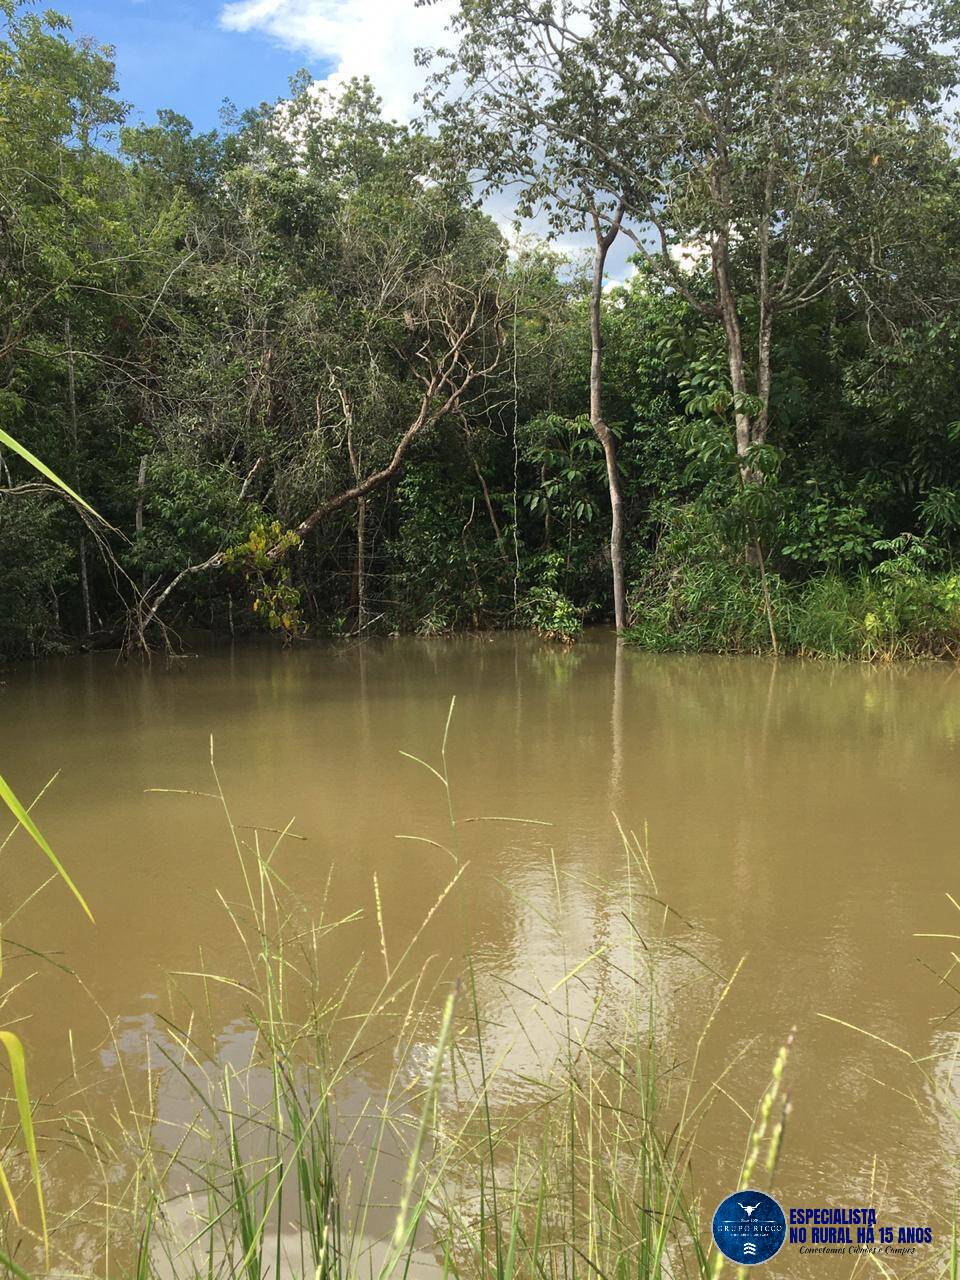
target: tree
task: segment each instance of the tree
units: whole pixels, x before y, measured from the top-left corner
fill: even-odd
[[[490,154],[501,151],[494,178],[519,177],[529,209],[554,204],[629,237],[655,270],[705,317],[723,324],[738,468],[745,487],[762,480],[770,414],[776,320],[840,287],[879,314],[912,218],[949,156],[940,104],[958,81],[949,6],[934,1],[905,7],[899,0],[638,0],[462,0],[452,26],[460,41],[435,82],[430,106],[451,121],[473,118]],[[686,271],[683,259],[701,248],[710,264],[710,276]],[[444,106],[443,95],[456,80],[463,84],[457,104]]]
[[[610,513],[610,555],[615,624],[619,632],[627,625],[623,543],[623,496],[616,437],[605,419],[603,403],[603,303],[608,255],[621,230],[626,204],[617,192],[601,184],[582,162],[579,132],[587,135],[598,149],[616,117],[597,82],[586,71],[581,50],[555,18],[551,7],[511,2],[496,6],[464,0],[452,24],[460,39],[455,54],[439,51],[446,64],[434,77],[423,99],[429,115],[443,125],[444,133],[488,191],[509,189],[517,193],[519,214],[545,213],[554,232],[590,229],[595,239],[588,314],[590,337],[589,409],[591,425],[604,452]],[[460,87],[455,100],[449,93],[454,84]]]
[[[358,510],[355,559],[360,608],[363,612],[366,503],[397,477],[411,448],[443,423],[458,424],[486,392],[501,362],[513,293],[505,278],[505,245],[492,222],[470,206],[464,178],[441,168],[436,144],[383,120],[370,86],[359,82],[333,103],[306,84],[289,103],[250,116],[228,151],[218,233],[200,252],[200,269],[187,284],[194,323],[168,335],[170,364],[162,399],[168,413],[182,414],[184,377],[202,387],[209,409],[199,433],[213,457],[229,456],[232,485],[250,496],[270,492],[280,524],[290,536],[275,541],[263,554],[273,563],[335,513]],[[223,544],[150,591],[140,608],[137,632],[140,636],[183,580],[229,562]]]
[[[107,454],[114,467],[124,452],[117,429],[132,382],[131,337],[162,287],[163,272],[169,271],[179,209],[174,199],[152,217],[139,217],[124,164],[108,148],[127,109],[116,97],[115,71],[105,48],[71,39],[68,21],[52,12],[37,14],[25,5],[5,1],[0,8],[0,304],[0,423],[84,492]],[[54,487],[17,484],[17,462],[8,452],[0,467],[6,478],[4,553],[42,588],[22,638],[11,642],[32,650],[61,631],[61,593],[65,596],[64,614],[80,616],[86,637],[96,628],[96,547],[106,568],[100,579],[111,592],[119,568],[110,547],[95,525],[77,528],[63,516]],[[19,536],[23,513],[51,536],[47,546]],[[109,500],[103,510],[116,516]]]

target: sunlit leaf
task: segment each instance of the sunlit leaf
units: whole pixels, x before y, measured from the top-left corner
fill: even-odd
[[[105,524],[107,523],[87,502],[40,460],[0,427],[0,444],[10,449],[40,473],[98,520]]]
[[[9,1061],[20,1124],[26,1148],[39,1206],[44,1244],[47,1245],[46,1215],[32,1115],[26,1076],[26,1064],[22,1043],[16,1035],[9,1031],[0,1031],[0,1042],[6,1050]]]

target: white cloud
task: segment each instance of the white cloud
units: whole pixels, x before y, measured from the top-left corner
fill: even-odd
[[[221,8],[220,23],[229,30],[263,34],[306,56],[310,61],[327,63],[331,70],[316,81],[334,93],[353,77],[368,76],[382,99],[386,116],[407,122],[418,112],[413,98],[424,84],[425,69],[415,64],[415,49],[454,43],[446,31],[447,22],[457,6],[455,0],[438,0],[422,8],[412,0],[231,0]],[[492,195],[485,205],[512,243],[514,239],[512,198],[509,191]],[[612,249],[607,270],[612,284],[630,277],[632,270],[626,260],[634,248],[622,235]],[[575,256],[593,249],[592,234],[573,234],[553,240],[553,248]],[[524,224],[524,231],[543,236],[548,232],[544,218],[537,218]]]
[[[704,240],[692,240],[684,243],[671,244],[668,248],[669,256],[683,273],[691,274],[700,268],[709,257],[711,252],[709,244]]]
[[[419,8],[412,0],[232,0],[221,9],[220,20],[225,28],[241,32],[260,32],[314,60],[326,61],[334,69],[318,81],[334,92],[353,76],[369,76],[383,100],[386,115],[406,121],[415,113],[414,96],[424,83],[424,69],[415,65],[415,48],[442,45],[446,22],[455,5],[449,0]]]

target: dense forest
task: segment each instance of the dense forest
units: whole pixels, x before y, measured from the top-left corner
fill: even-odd
[[[726,9],[681,1],[646,5],[641,26],[629,5],[462,1],[448,50],[427,59],[417,124],[384,119],[374,85],[356,81],[334,99],[304,72],[282,101],[225,113],[218,132],[199,132],[172,110],[142,125],[119,98],[110,48],[75,39],[67,19],[2,0],[0,37],[0,657],[10,659],[92,648],[174,649],[197,632],[345,636],[527,626],[572,641],[586,622],[615,622],[629,640],[649,648],[871,657],[960,653],[960,181],[951,102],[957,78],[950,10],[866,0],[796,5],[748,0]],[[557,235],[587,231],[583,254],[560,254],[548,235],[507,234],[485,210],[492,191]],[[96,520],[23,457],[27,450],[96,508]],[[624,284],[608,269],[613,243],[634,255]]]

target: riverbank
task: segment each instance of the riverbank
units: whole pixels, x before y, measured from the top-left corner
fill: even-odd
[[[770,652],[823,659],[881,662],[927,658],[955,661],[960,657],[960,576],[953,572],[934,574],[918,571],[914,565],[890,561],[850,578],[830,574],[794,583],[775,573],[763,573],[740,566],[720,563],[687,564],[663,577],[655,575],[633,595],[628,641],[653,652],[756,654]]]
[[[765,578],[734,566],[700,565],[672,575],[661,591],[639,588],[632,594],[629,624],[622,635],[626,644],[635,650],[662,654],[750,656],[772,655],[843,662],[889,663],[928,660],[956,663],[960,658],[960,574],[893,576],[865,572],[853,580],[830,576],[794,584],[773,573]],[[585,611],[553,591],[528,609],[523,628],[459,628],[385,633],[373,627],[358,635],[342,629],[331,633],[305,634],[282,642],[263,632],[186,629],[181,635],[170,634],[156,658],[178,658],[231,646],[262,647],[275,652],[305,646],[353,648],[371,641],[423,638],[442,641],[460,638],[490,639],[503,635],[530,635],[553,647],[569,648],[592,636],[612,633],[609,624],[588,622]],[[125,654],[117,635],[37,657],[32,662],[102,652],[142,662],[144,653]],[[0,673],[14,670],[32,659],[0,661]]]

